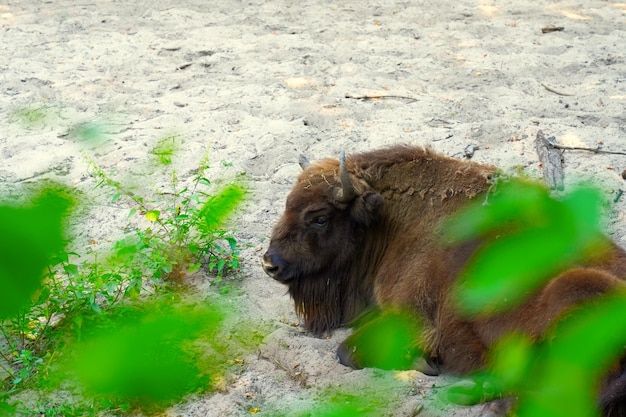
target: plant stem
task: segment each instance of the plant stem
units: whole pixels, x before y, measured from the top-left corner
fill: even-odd
[[[8,347],[10,351],[16,351],[17,349],[17,345],[11,343],[11,338],[9,338],[4,325],[0,325],[0,333],[1,331],[3,337],[7,343]],[[0,352],[1,353],[2,353],[1,349]]]

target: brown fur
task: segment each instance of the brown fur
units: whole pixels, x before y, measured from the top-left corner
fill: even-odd
[[[579,303],[622,286],[626,271],[626,253],[616,245],[611,245],[586,265],[562,273],[516,310],[493,318],[469,321],[458,317],[449,298],[450,286],[477,247],[477,241],[454,246],[441,241],[438,228],[444,218],[457,211],[474,197],[484,198],[497,171],[495,167],[452,159],[418,147],[396,146],[389,148],[351,156],[346,164],[358,196],[350,203],[340,203],[335,200],[336,190],[341,187],[338,160],[324,160],[303,171],[288,198],[285,213],[275,227],[269,247],[263,261],[268,274],[287,285],[306,327],[317,334],[328,332],[349,322],[370,307],[400,306],[412,309],[421,316],[429,329],[426,333],[426,351],[448,373],[465,374],[484,367],[488,346],[508,331],[520,330],[538,339],[555,319]]]

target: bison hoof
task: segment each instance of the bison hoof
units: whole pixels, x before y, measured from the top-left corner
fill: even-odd
[[[351,346],[346,340],[339,345],[337,352],[337,357],[340,363],[345,366],[354,369],[361,369],[365,366],[360,362],[355,354],[356,348],[355,346]]]
[[[357,346],[350,343],[350,338],[340,344],[337,351],[337,357],[340,363],[345,366],[354,369],[362,369],[368,367],[381,367],[374,363],[364,363],[357,351]],[[432,361],[421,356],[416,357],[411,366],[400,368],[403,369],[411,369],[422,373],[429,376],[438,376],[440,373],[439,367]],[[383,370],[388,367],[382,366]]]
[[[440,375],[440,369],[435,363],[428,359],[421,356],[416,358],[413,364],[412,369],[422,373],[429,376],[436,376]]]

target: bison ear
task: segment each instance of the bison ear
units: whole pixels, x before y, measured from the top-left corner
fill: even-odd
[[[351,207],[351,213],[354,219],[365,226],[369,226],[378,220],[380,216],[380,212],[383,204],[383,198],[378,192],[369,191],[358,196],[354,201]]]

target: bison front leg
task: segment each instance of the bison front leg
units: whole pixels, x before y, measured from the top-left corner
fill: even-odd
[[[481,411],[481,413],[476,417],[503,417],[507,415],[511,411],[513,403],[513,398],[505,398],[492,401],[486,404]]]
[[[411,314],[401,311],[393,311],[375,312],[369,315],[366,320],[361,320],[352,335],[347,338],[339,347],[337,353],[340,363],[354,369],[360,369],[369,367],[374,368],[393,370],[404,370],[413,369],[429,375],[438,375],[439,371],[436,365],[423,356],[419,344],[421,337],[422,326]]]
[[[431,343],[435,354],[443,372],[460,376],[466,376],[485,369],[487,359],[488,348],[477,332],[475,323],[462,320],[454,313],[452,309],[448,310],[444,306],[439,313],[437,324]],[[471,405],[487,402],[478,417],[501,417],[507,415],[511,407],[512,399],[504,398],[497,381],[479,378],[470,380],[463,380],[451,387],[446,393],[448,401],[461,405]]]
[[[444,313],[438,322],[438,326],[436,330],[433,342],[433,350],[436,356],[438,362],[440,362],[443,371],[454,375],[467,375],[471,373],[484,368],[486,361],[487,347],[476,332],[472,323],[461,320],[451,313]]]
[[[337,355],[339,362],[343,365],[353,369],[374,368],[401,370],[415,370],[429,376],[437,376],[441,373],[437,364],[429,358],[419,355],[416,356],[411,363],[404,359],[401,351],[400,360],[401,364],[397,366],[389,366],[390,359],[381,357],[373,358],[363,354],[364,349],[359,340],[358,336],[353,335],[342,342],[338,348]],[[391,362],[398,362],[398,358],[392,358]]]

